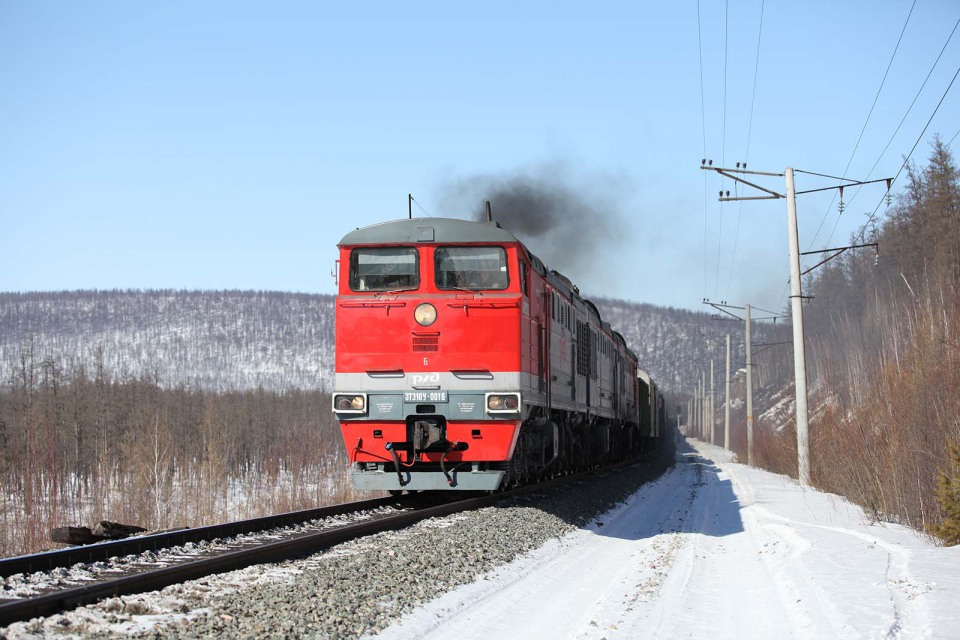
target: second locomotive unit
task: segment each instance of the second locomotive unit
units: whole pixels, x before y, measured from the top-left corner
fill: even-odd
[[[391,221],[349,232],[339,244],[334,411],[340,421],[355,488],[365,490],[488,490],[637,455],[647,442],[659,436],[664,417],[662,397],[619,333],[602,320],[599,311],[561,274],[551,271],[514,236],[497,224],[433,218]]]

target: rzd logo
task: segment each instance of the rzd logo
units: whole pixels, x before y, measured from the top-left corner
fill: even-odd
[[[420,374],[410,374],[412,386],[438,385],[440,381],[440,377],[438,372],[432,372],[434,373]]]

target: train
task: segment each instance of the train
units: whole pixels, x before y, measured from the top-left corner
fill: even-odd
[[[380,223],[348,232],[338,244],[333,412],[339,421],[355,490],[385,490],[392,493],[447,490],[492,491],[638,456],[663,436],[666,418],[662,393],[625,342],[567,277],[549,268],[500,223],[446,218],[409,218]]]

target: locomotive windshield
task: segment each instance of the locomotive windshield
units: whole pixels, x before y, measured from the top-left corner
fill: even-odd
[[[435,252],[435,268],[436,286],[442,290],[456,289],[485,290],[502,290],[507,288],[509,282],[508,277],[506,253],[502,247],[472,247],[438,247]]]
[[[351,290],[360,292],[365,291],[387,291],[417,289],[419,285],[418,251],[412,247],[380,247],[376,248],[359,248],[351,250],[349,282]]]

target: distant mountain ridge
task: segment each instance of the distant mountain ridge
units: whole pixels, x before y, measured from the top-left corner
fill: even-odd
[[[165,386],[187,385],[215,391],[240,390],[261,387],[268,390],[332,389],[334,358],[334,297],[330,295],[256,291],[113,290],[56,292],[0,293],[0,384],[8,385],[22,355],[32,348],[34,362],[50,360],[64,368],[82,364],[90,370],[101,353],[104,370],[113,378],[152,377]],[[645,368],[668,390],[683,394],[694,390],[708,355],[707,334],[716,335],[718,324],[707,314],[611,299],[593,298],[604,320],[622,334]],[[755,340],[763,339],[764,326],[755,327]],[[723,327],[739,337],[744,327]]]

